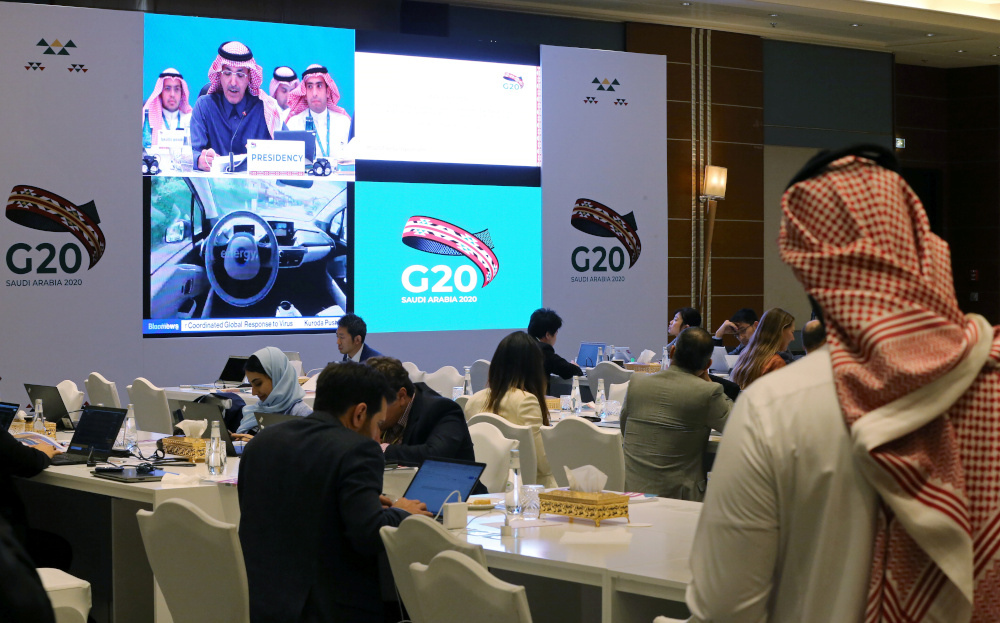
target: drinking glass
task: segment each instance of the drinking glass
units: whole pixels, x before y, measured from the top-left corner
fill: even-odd
[[[452,394],[452,400],[455,400],[464,394],[464,387],[460,386],[455,386],[457,387],[453,387]]]
[[[572,395],[560,395],[560,409],[563,411],[571,411],[572,407]]]
[[[522,515],[523,519],[540,519],[540,500],[539,495],[544,489],[543,485],[532,484],[534,485],[524,485],[522,488]]]

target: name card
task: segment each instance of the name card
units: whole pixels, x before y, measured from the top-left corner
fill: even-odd
[[[157,136],[158,145],[169,148],[182,148],[187,134],[186,130],[171,130],[161,129]]]
[[[269,140],[251,140],[247,142],[248,163],[247,170],[250,175],[271,176],[305,176],[305,146],[303,141]]]

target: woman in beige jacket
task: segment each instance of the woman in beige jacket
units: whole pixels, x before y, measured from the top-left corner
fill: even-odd
[[[549,424],[549,416],[545,401],[546,376],[544,369],[544,357],[536,339],[521,330],[506,336],[499,344],[490,363],[487,388],[475,393],[466,404],[465,411],[467,418],[482,412],[494,413],[515,425],[531,426],[535,445],[537,474],[537,483],[549,487],[556,487],[545,452],[540,433],[540,426]]]

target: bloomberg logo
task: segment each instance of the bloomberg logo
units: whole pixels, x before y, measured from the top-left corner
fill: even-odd
[[[402,234],[402,242],[410,247],[423,252],[445,256],[463,256],[472,262],[453,269],[446,265],[437,265],[429,268],[421,264],[410,265],[403,270],[400,281],[407,292],[418,293],[429,291],[439,293],[451,293],[454,289],[464,293],[470,292],[479,285],[479,273],[483,278],[482,287],[486,287],[498,275],[499,265],[488,229],[474,234],[446,221],[426,216],[413,216],[408,219]],[[429,282],[428,273],[440,275],[432,287]]]

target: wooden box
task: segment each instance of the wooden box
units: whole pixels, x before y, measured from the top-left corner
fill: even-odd
[[[170,436],[162,439],[162,446],[165,453],[179,456],[187,458],[191,462],[204,462],[206,457],[207,440],[200,438],[194,438],[182,436]]]

